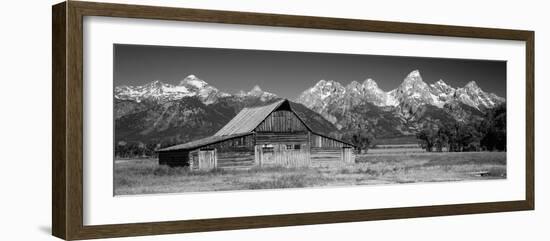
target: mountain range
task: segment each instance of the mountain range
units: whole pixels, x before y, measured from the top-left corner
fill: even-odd
[[[212,135],[227,123],[243,108],[264,105],[274,102],[280,99],[277,95],[262,90],[259,86],[255,86],[249,91],[241,91],[235,94],[229,94],[221,91],[195,76],[190,74],[176,85],[167,84],[157,80],[141,86],[129,86],[125,85],[115,87],[114,92],[115,139],[118,144],[133,143],[172,145]],[[337,130],[333,124],[324,119],[321,115],[298,103],[291,104],[298,114],[310,127],[318,132],[328,134]]]
[[[379,88],[374,79],[368,79],[361,83],[354,81],[345,86],[336,81],[330,80],[321,80],[314,86],[306,90],[297,98],[298,102],[318,113],[337,126],[341,130],[351,130],[361,128],[373,129],[378,136],[407,135],[413,134],[423,125],[428,122],[441,122],[458,121],[465,122],[472,118],[481,117],[484,112],[505,102],[505,99],[494,94],[485,92],[473,81],[460,88],[455,88],[440,80],[432,84],[428,84],[423,81],[420,71],[414,70],[404,78],[403,82],[396,88],[390,91],[386,92]]]
[[[292,104],[302,118],[318,132],[336,136],[342,133],[359,129],[368,129],[378,137],[392,137],[415,134],[417,130],[427,123],[467,122],[476,118],[481,118],[486,111],[504,103],[505,99],[492,93],[485,92],[473,80],[461,88],[455,88],[440,80],[431,84],[424,82],[419,71],[414,69],[397,88],[387,92],[379,88],[375,80],[367,79],[361,83],[354,81],[345,86],[334,80],[320,80],[315,85],[301,93]],[[236,115],[242,108],[268,104],[280,99],[276,94],[264,91],[259,86],[255,86],[249,91],[240,91],[234,94],[224,92],[193,75],[189,75],[176,85],[169,84],[156,80],[142,86],[116,86],[114,92],[115,138],[118,143],[134,142],[171,144],[184,142],[211,135]]]

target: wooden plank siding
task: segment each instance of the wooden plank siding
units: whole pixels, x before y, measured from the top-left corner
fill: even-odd
[[[344,163],[355,163],[355,155],[353,149],[354,148],[343,148],[343,156],[342,158]]]
[[[217,168],[238,168],[249,167],[254,166],[254,160],[255,158],[254,153],[255,150],[245,151],[238,152],[240,151],[226,152],[217,152]]]
[[[352,149],[346,144],[337,140],[306,131],[298,131],[293,133],[281,132],[261,132],[250,135],[237,137],[220,142],[201,147],[192,151],[181,150],[177,151],[159,152],[159,163],[174,166],[189,166],[192,170],[219,168],[246,168],[258,165],[281,165],[290,167],[307,165],[312,162],[342,162],[353,163],[355,159]],[[273,149],[273,153],[264,153],[261,146],[268,146]],[[287,150],[287,145],[291,146],[299,145],[301,149],[295,150]],[[215,151],[215,156],[207,156],[206,151]],[[281,125],[266,125],[266,127],[272,127],[279,128]]]
[[[216,168],[217,164],[216,149],[211,149],[213,150],[200,150],[198,153],[198,169],[203,170],[208,170]]]
[[[259,145],[264,144],[279,143],[296,144],[307,143],[308,141],[308,133],[304,132],[305,133],[293,133],[295,134],[289,133],[256,133],[255,137],[256,139],[256,144]]]
[[[254,138],[251,134],[247,136],[244,136],[227,140],[225,141],[206,146],[200,149],[212,149],[216,150],[217,158],[217,168],[239,168],[250,167],[254,165]]]
[[[201,147],[201,149],[216,149],[219,151],[229,151],[241,149],[248,149],[253,150],[254,144],[254,137],[251,135],[246,135],[248,136],[243,136],[230,139]]]
[[[249,149],[238,151],[219,151],[215,149],[213,150],[198,150],[190,153],[190,170],[204,170],[216,168],[229,169],[246,168],[254,166],[254,151]],[[211,156],[207,156],[207,152],[211,152]],[[195,156],[195,159],[192,157]]]
[[[204,165],[200,165],[199,162],[213,162],[214,160],[209,157],[204,156],[200,156],[200,152],[214,150],[216,155],[211,158],[215,158],[215,166],[210,167],[237,167],[252,166],[254,161],[254,137],[251,135],[246,135],[207,145],[191,150],[179,150],[159,152],[159,164],[164,164],[172,166],[187,166],[194,170],[203,169],[214,164],[208,163]]]
[[[326,147],[320,148],[316,148],[312,147],[311,150],[311,157],[310,157],[312,162],[317,162],[321,161],[326,162],[336,162],[343,161],[342,158],[342,152],[343,148],[339,147],[327,148]]]
[[[290,148],[285,144],[271,144],[268,150],[260,144],[256,148],[256,161],[257,165],[264,167],[265,166],[276,166],[293,167],[310,166],[310,152],[306,144],[297,145],[301,147],[299,149],[295,149],[295,145],[289,145],[292,147]]]
[[[310,163],[309,138],[309,130],[293,111],[285,110],[276,110],[266,117],[255,129],[255,139],[256,143],[255,154],[255,163],[260,166],[280,166],[291,167],[308,166]]]
[[[313,147],[329,147],[327,148],[336,147],[353,147],[350,145],[342,142],[332,138],[323,136],[313,133],[311,133],[310,145]]]
[[[255,128],[255,132],[274,132],[279,133],[283,132],[285,133],[304,132],[308,131],[307,127],[301,122],[294,112],[285,110],[279,110],[273,112]]]

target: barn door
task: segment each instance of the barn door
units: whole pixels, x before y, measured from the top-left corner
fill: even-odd
[[[198,168],[203,170],[207,170],[215,168],[217,165],[216,150],[202,150],[200,151],[199,152],[199,166]]]
[[[353,153],[351,148],[344,147],[342,150],[342,158],[344,163],[353,163],[355,162]]]
[[[258,164],[261,166],[269,165],[274,163],[274,154],[276,147],[277,146],[269,144],[266,144],[262,145],[258,145],[257,147],[259,156],[257,157],[258,161]]]
[[[193,152],[191,152],[190,157],[191,161],[190,159],[190,167],[192,170],[195,169],[199,169],[199,156],[197,151]]]

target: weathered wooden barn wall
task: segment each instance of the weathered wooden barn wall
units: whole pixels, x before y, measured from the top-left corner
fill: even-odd
[[[226,168],[236,167],[234,168],[252,166],[254,163],[254,140],[252,134],[250,135],[237,137],[196,148],[192,150],[179,150],[159,152],[159,164],[166,164],[172,166],[189,166],[192,170],[203,169],[210,169],[215,167]]]
[[[289,143],[287,144],[296,143],[304,143],[308,141],[308,129],[297,117],[293,112],[285,110],[279,110],[271,113],[259,126],[255,128],[256,133],[255,138],[256,144],[259,145],[273,143]]]
[[[279,110],[271,113],[255,130],[257,132],[274,132],[278,133],[283,132],[287,133],[300,132],[308,132],[307,128],[296,116],[293,112],[285,110]]]
[[[344,148],[343,151],[343,162],[348,163],[355,163],[355,154],[353,150],[353,148]]]
[[[338,162],[342,161],[342,152],[343,148],[339,147],[329,148],[322,148],[312,147],[311,150],[311,161],[316,162],[320,161],[327,162]]]
[[[310,143],[312,147],[319,147],[326,148],[341,147],[347,146],[351,147],[351,146],[344,143],[335,139],[311,133],[311,136]]]
[[[308,133],[303,132],[305,133],[258,133],[254,136],[256,136],[256,144],[258,145],[274,143],[289,143],[287,144],[295,143],[299,144],[308,142]]]
[[[351,150],[345,150],[348,151],[344,153],[345,149],[350,149],[352,146],[331,138],[311,133],[310,143],[311,147],[311,161],[316,162],[340,162],[345,161],[350,162],[354,162],[354,157],[349,152]]]
[[[198,149],[190,152],[189,153],[189,165],[190,169],[199,169],[199,151]]]
[[[215,149],[217,156],[217,168],[236,168],[249,167],[254,165],[254,139],[253,135],[248,135],[223,141],[218,143],[213,144],[200,148],[203,149]]]
[[[190,159],[189,165],[190,169],[195,170],[209,170],[215,168],[217,164],[216,155],[216,150],[214,149],[204,149],[202,150],[195,150],[190,152],[189,155],[189,161]]]
[[[277,166],[294,167],[309,166],[310,162],[310,153],[307,144],[270,144],[266,145],[256,145],[256,165],[264,167],[265,166]]]
[[[255,128],[256,133],[255,135],[256,147],[255,151],[256,155],[256,164],[262,166],[273,166],[277,165],[289,167],[307,166],[310,162],[309,143],[309,136],[308,129],[294,113],[285,109],[272,112],[260,125]]]

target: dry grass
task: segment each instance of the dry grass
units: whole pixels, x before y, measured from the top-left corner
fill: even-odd
[[[363,155],[358,156],[355,164],[340,164],[318,163],[310,167],[296,168],[273,167],[253,168],[246,170],[224,170],[216,169],[209,171],[189,171],[185,168],[161,166],[154,159],[115,161],[115,195],[137,194],[194,192],[228,190],[271,189],[313,187],[407,183],[499,179],[506,178],[506,153],[500,152],[442,153],[401,153],[389,152]]]

